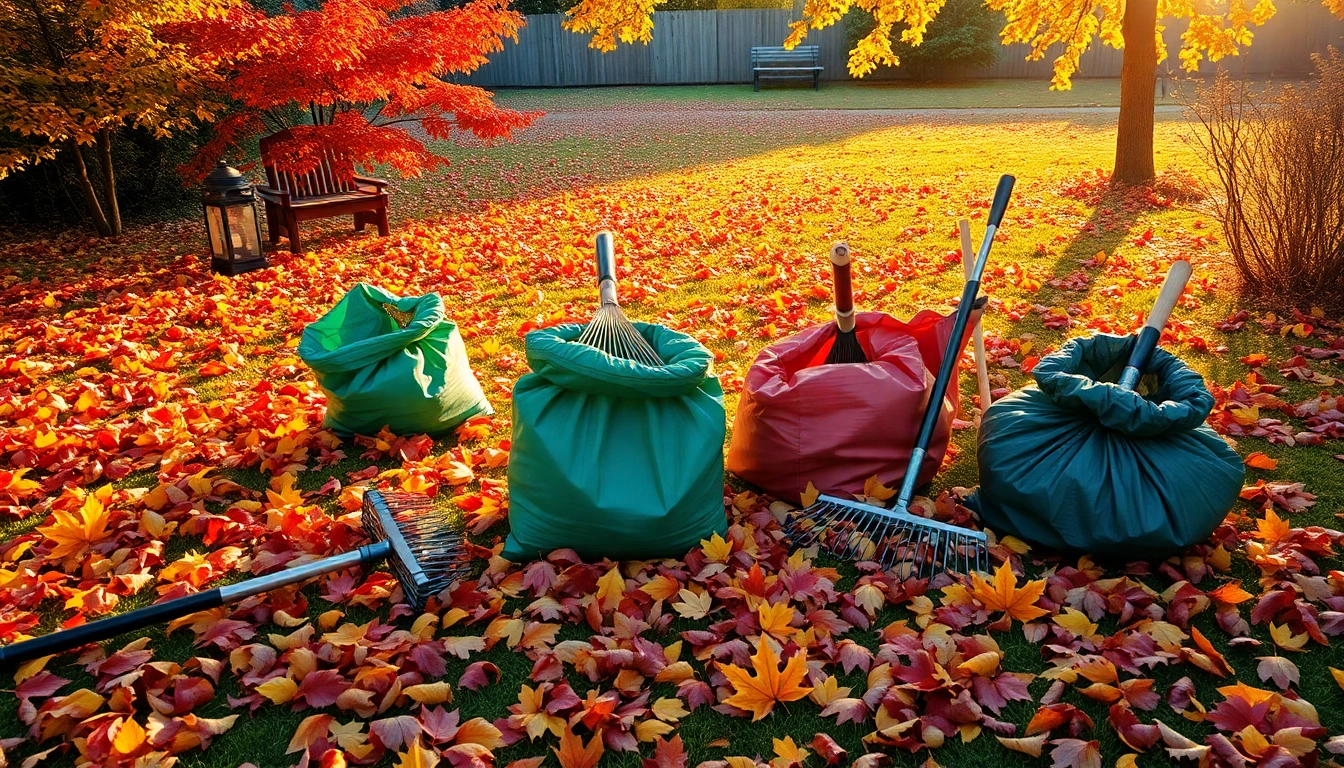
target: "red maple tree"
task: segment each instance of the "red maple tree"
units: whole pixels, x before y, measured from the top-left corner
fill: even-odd
[[[214,135],[183,170],[189,178],[201,178],[220,157],[241,153],[244,143],[257,136],[289,128],[291,136],[278,147],[284,169],[299,173],[315,169],[325,151],[367,170],[381,163],[410,177],[448,162],[425,145],[427,140],[449,140],[457,132],[468,132],[486,141],[505,138],[540,115],[499,108],[488,90],[445,81],[446,76],[476,70],[526,23],[522,15],[508,9],[508,0],[476,0],[446,11],[420,12],[417,0],[327,0],[319,10],[298,11],[288,4],[281,14],[271,16],[245,3],[221,17],[178,25],[171,33],[226,74],[226,94],[239,108],[215,125]]]

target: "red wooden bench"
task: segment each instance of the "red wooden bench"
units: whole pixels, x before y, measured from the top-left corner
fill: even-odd
[[[268,186],[257,187],[257,194],[265,203],[269,240],[275,245],[282,234],[289,239],[291,253],[303,253],[299,224],[304,221],[353,214],[356,232],[364,232],[366,224],[376,224],[380,236],[388,236],[387,208],[389,199],[385,180],[351,174],[352,168],[348,163],[344,167],[328,152],[318,168],[308,173],[296,174],[276,170],[272,149],[274,145],[290,138],[289,130],[285,130],[260,139],[260,151]]]

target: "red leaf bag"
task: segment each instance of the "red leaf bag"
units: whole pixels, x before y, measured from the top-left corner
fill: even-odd
[[[891,488],[902,481],[928,397],[955,319],[924,309],[906,323],[879,312],[858,313],[855,331],[869,363],[825,365],[836,334],[834,323],[820,324],[762,350],[749,370],[737,410],[726,465],[731,472],[776,497],[796,504],[810,481],[822,492],[837,495],[862,493],[866,479],[874,475]],[[950,438],[951,422],[958,406],[959,387],[949,385],[937,428],[920,471],[919,483],[930,481],[942,462]],[[967,327],[967,338],[981,311],[977,309]]]

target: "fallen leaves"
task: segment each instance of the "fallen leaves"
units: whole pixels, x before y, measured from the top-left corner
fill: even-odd
[[[52,559],[61,560],[82,555],[92,546],[105,540],[110,534],[108,528],[110,516],[101,499],[95,494],[88,494],[76,510],[55,510],[52,514],[54,522],[36,529],[55,544],[49,555]]]
[[[580,737],[574,734],[571,730],[566,729],[561,733],[559,746],[552,749],[557,757],[561,768],[595,768],[604,752],[604,747],[601,737],[595,736],[585,745]]]
[[[1017,579],[1009,563],[1004,563],[995,571],[992,584],[985,581],[977,572],[971,575],[972,588],[970,595],[991,611],[1002,612],[1019,621],[1028,622],[1049,614],[1047,610],[1034,605],[1044,592],[1045,580],[1027,581],[1020,589],[1017,585]]]
[[[906,579],[868,567],[827,567],[807,551],[790,551],[767,498],[729,491],[728,527],[679,560],[585,563],[567,552],[515,566],[497,560],[492,539],[508,514],[508,417],[476,418],[442,441],[385,432],[342,442],[321,428],[324,401],[285,343],[355,280],[444,293],[497,407],[526,366],[520,334],[537,325],[580,319],[592,308],[587,236],[595,226],[621,226],[630,245],[628,295],[641,316],[684,329],[713,348],[729,398],[762,343],[825,318],[825,274],[799,255],[809,234],[789,231],[790,246],[771,240],[780,228],[832,211],[849,194],[857,228],[946,190],[854,185],[827,193],[825,178],[811,200],[776,189],[678,188],[678,193],[595,190],[407,225],[390,238],[327,241],[305,259],[274,253],[275,268],[237,280],[211,279],[192,259],[150,257],[131,275],[114,251],[89,244],[93,258],[61,256],[89,272],[35,286],[0,271],[0,517],[41,516],[0,546],[0,641],[46,630],[53,608],[77,624],[144,590],[171,598],[229,579],[274,572],[365,543],[356,510],[366,488],[419,492],[461,514],[478,560],[476,573],[414,616],[387,571],[338,573],[303,591],[278,593],[173,623],[174,637],[198,645],[191,660],[156,656],[157,645],[60,656],[15,678],[16,714],[30,741],[8,755],[84,740],[89,764],[160,760],[281,709],[302,722],[277,745],[313,765],[402,763],[477,766],[541,760],[644,762],[650,768],[786,765],[877,765],[902,752],[920,755],[951,739],[1062,764],[1090,765],[1099,740],[1107,763],[1140,751],[1139,763],[1200,757],[1268,763],[1344,747],[1312,730],[1334,721],[1308,678],[1344,632],[1344,594],[1331,486],[1293,473],[1299,450],[1339,452],[1338,340],[1328,318],[1275,319],[1265,334],[1305,348],[1238,348],[1257,369],[1242,382],[1208,381],[1218,403],[1208,423],[1239,442],[1256,482],[1211,540],[1165,561],[1119,567],[1059,557],[1006,536],[995,539],[993,572],[962,581]],[[1161,224],[1136,248],[1131,240],[1056,275],[1023,257],[990,275],[996,311],[1008,325],[987,339],[997,389],[1012,387],[1067,332],[1131,330],[1112,306],[1159,271],[1135,250],[1165,241],[1192,248],[1195,236]],[[909,247],[873,249],[868,307],[903,296],[924,305],[948,298],[926,285],[946,272],[940,244],[912,232]],[[833,734],[773,733],[780,741],[688,740],[706,722],[727,733],[777,710],[780,701],[802,718],[822,716]],[[1163,339],[1172,351],[1237,362],[1192,320]],[[1071,213],[1044,202],[1013,224],[1058,234]],[[1245,346],[1257,320],[1237,312],[1225,322]],[[973,520],[952,493],[927,508]],[[862,494],[874,502],[893,496],[875,475]],[[231,708],[230,718],[196,718],[206,706]],[[717,217],[686,215],[712,198]],[[679,288],[690,277],[715,303]],[[1194,287],[1187,299],[1212,303],[1210,289]],[[67,745],[49,761],[81,759]]]
[[[772,711],[776,703],[796,701],[808,695],[813,688],[801,685],[806,674],[806,660],[803,654],[794,654],[780,671],[779,666],[779,657],[767,640],[762,639],[750,662],[755,675],[740,667],[730,664],[721,666],[721,671],[736,691],[722,702],[752,713],[754,722],[762,719]]]

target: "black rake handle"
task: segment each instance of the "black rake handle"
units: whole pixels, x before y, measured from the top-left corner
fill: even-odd
[[[947,389],[955,373],[963,345],[963,338],[978,295],[981,280],[995,234],[1007,207],[1016,179],[1010,175],[1002,175],[998,183],[989,216],[986,232],[973,270],[965,285],[956,313],[952,333],[948,340],[919,429],[906,473],[894,508],[903,511],[907,509],[925,456],[935,430]]]

